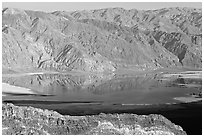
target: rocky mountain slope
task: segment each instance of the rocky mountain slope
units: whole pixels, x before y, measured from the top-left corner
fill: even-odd
[[[175,8],[141,11],[135,9],[127,10],[120,8],[114,8],[85,11],[75,11],[73,12],[59,11],[48,13],[37,11],[22,10],[9,8],[4,8],[2,12],[2,61],[3,71],[51,71],[75,71],[98,72],[111,72],[119,69],[144,70],[151,70],[164,67],[177,67],[182,66],[192,68],[201,68],[202,64],[202,13],[201,9],[181,8]]]
[[[177,134],[184,135],[187,133],[179,126],[174,124],[170,121],[164,117],[160,115],[156,115],[152,114],[147,116],[146,115],[126,114],[104,114],[88,116],[67,116],[69,115],[64,116],[54,111],[44,110],[31,107],[19,107],[12,104],[2,104],[2,134],[5,135],[55,135],[65,135],[70,134],[75,135],[79,134],[98,135],[108,135],[112,134],[121,135],[131,135],[129,134],[136,135],[172,135]]]

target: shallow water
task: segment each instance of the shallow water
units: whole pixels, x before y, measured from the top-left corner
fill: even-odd
[[[11,92],[3,92],[3,96],[2,98],[4,102],[9,102],[21,106],[31,106],[46,109],[54,110],[64,115],[90,115],[102,113],[123,113],[148,114],[161,114],[176,124],[180,125],[189,134],[202,134],[202,102],[188,103],[184,103],[174,98],[185,97],[193,97],[189,94],[197,94],[202,92],[202,82],[201,73],[194,72],[188,73],[188,72],[181,74],[175,74],[163,72],[156,73],[140,74],[112,74],[84,75],[62,74],[54,74],[14,75],[11,76],[7,75],[3,76],[2,81],[8,84],[31,89],[33,94],[22,94]],[[195,73],[195,77],[191,75]]]
[[[190,97],[190,94],[194,93],[198,93],[201,91],[202,79],[194,78],[189,78],[175,77],[166,77],[167,74],[161,73],[152,73],[148,74],[130,74],[123,74],[125,75],[114,74],[104,75],[106,74],[94,75],[85,75],[51,74],[45,74],[23,75],[12,77],[7,76],[2,78],[2,81],[9,84],[30,89],[34,92],[32,95],[28,94],[24,94],[12,93],[7,92],[3,98],[3,100],[18,100],[47,101],[51,101],[57,103],[88,103],[115,104],[131,105],[146,104],[146,105],[151,104],[179,103],[180,101],[174,99],[180,97]]]

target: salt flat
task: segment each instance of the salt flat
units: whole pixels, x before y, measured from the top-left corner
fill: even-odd
[[[185,103],[194,102],[201,101],[202,99],[202,98],[188,97],[177,97],[173,99],[178,100]]]
[[[6,83],[2,83],[2,93],[18,94],[34,94],[36,93],[31,90],[30,89],[21,87],[10,85]]]

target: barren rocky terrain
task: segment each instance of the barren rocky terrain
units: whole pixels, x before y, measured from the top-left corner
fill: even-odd
[[[109,94],[119,92],[122,98],[132,89],[140,91],[149,87],[148,91],[156,87],[164,88],[167,91],[167,87],[174,87],[185,88],[183,91],[190,87],[188,94],[202,99],[201,87],[202,80],[183,79],[187,75],[175,74],[167,74],[162,79],[158,79],[159,75],[148,73],[154,70],[160,71],[161,70],[202,70],[202,9],[186,8],[178,8],[166,8],[155,10],[138,10],[134,9],[128,10],[121,8],[111,8],[86,11],[55,11],[48,13],[40,11],[35,11],[11,8],[4,8],[2,11],[2,67],[4,87],[9,88],[4,90],[4,96],[12,99],[18,96],[25,96],[34,100],[34,96],[26,96],[35,94],[37,98],[47,96],[46,100],[59,94],[67,100],[72,97],[63,95],[70,93],[79,93],[79,95],[83,95],[81,91],[87,91],[95,96],[103,95],[107,98],[114,99]],[[5,134],[64,134],[129,134],[187,134],[180,126],[176,125],[161,115],[155,114],[147,115],[125,114],[107,114],[76,116],[62,115],[55,111],[23,106],[17,106],[3,102],[2,107],[2,133]],[[132,75],[134,72],[147,73],[139,77]],[[117,76],[115,72],[121,72],[130,73],[127,77],[121,73]],[[128,101],[133,98],[135,100],[142,96],[131,96]],[[24,91],[17,93],[16,88],[20,91],[24,86]],[[159,98],[167,97],[165,94]],[[174,92],[169,92],[160,92],[167,93],[171,94]],[[196,89],[196,92],[190,91]],[[79,74],[86,74],[82,76]]]
[[[133,134],[142,135],[172,135],[176,134],[185,135],[186,133],[181,127],[174,124],[164,117],[160,115],[154,115],[154,114],[146,116],[145,115],[127,114],[105,114],[86,116],[70,116],[66,115],[64,116],[54,111],[44,110],[31,107],[19,107],[12,104],[3,104],[2,109],[2,134],[11,135],[47,135],[51,134],[52,135],[56,134],[59,135],[74,134],[103,135],[117,134],[118,135],[135,135]]]
[[[202,13],[201,9],[183,8],[165,8],[163,9],[142,11],[134,9],[130,10],[126,10],[122,8],[113,8],[85,11],[75,11],[71,12],[61,11],[56,11],[51,13],[47,13],[39,11],[33,11],[10,8],[4,8],[2,11],[2,64],[4,73],[11,72],[52,71],[58,71],[62,72],[73,71],[98,72],[111,72],[120,69],[126,69],[138,71],[145,70],[154,70],[159,68],[176,67],[201,68],[202,61],[201,57],[202,29]]]

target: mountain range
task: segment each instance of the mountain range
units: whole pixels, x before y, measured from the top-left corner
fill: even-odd
[[[202,69],[202,9],[186,8],[177,8],[166,8],[155,10],[135,10],[137,9],[126,10],[122,8],[111,8],[86,11],[87,10],[70,12],[64,11],[56,11],[49,13],[38,11],[24,10],[12,8],[4,8],[2,11],[2,64],[3,72],[14,71],[14,72],[35,71],[57,71],[62,72],[73,71],[92,72],[96,73],[107,72],[111,72],[119,70],[133,70],[138,71],[153,70],[161,68],[176,68],[181,67],[195,69]]]

